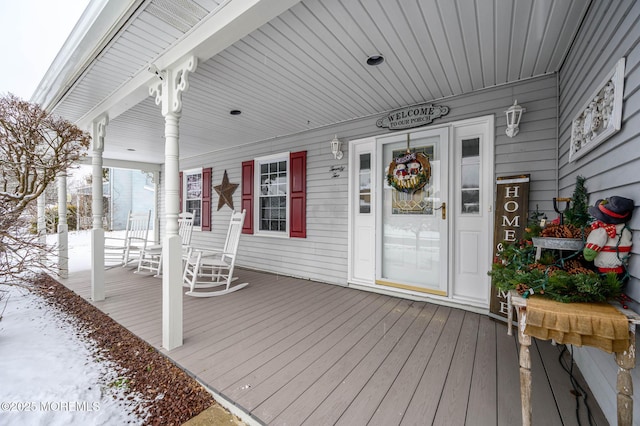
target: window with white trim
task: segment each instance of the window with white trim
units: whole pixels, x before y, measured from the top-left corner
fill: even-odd
[[[256,185],[257,203],[255,203],[256,233],[288,236],[289,186],[289,153],[283,153],[271,156],[258,158],[255,159],[255,165],[257,174]]]
[[[295,238],[306,238],[306,178],[307,150],[289,153],[284,153],[242,162],[242,186],[241,204],[247,215],[243,227],[242,233]]]
[[[192,170],[184,171],[183,184],[183,211],[188,212],[194,212],[194,227],[201,227],[202,207],[203,183],[202,169]]]

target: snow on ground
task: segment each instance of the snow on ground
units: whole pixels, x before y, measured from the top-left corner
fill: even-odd
[[[13,286],[9,291],[9,298],[0,301],[0,386],[0,425],[104,425],[141,424],[141,420],[128,412],[132,408],[115,399],[117,376],[107,363],[96,361],[90,343],[81,337],[81,333],[59,312],[49,306],[39,296]],[[90,268],[89,256],[90,232],[69,234],[71,271]],[[0,291],[9,290],[0,286]]]
[[[70,273],[91,269],[91,230],[85,230],[83,231],[70,231],[68,234],[68,246],[69,254],[68,267]],[[57,234],[47,234],[47,244],[55,248],[58,243],[58,238]],[[105,233],[105,237],[120,238],[124,238],[125,231],[109,231]]]

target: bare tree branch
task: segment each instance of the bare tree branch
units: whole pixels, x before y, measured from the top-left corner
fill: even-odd
[[[24,217],[26,207],[37,199],[56,178],[59,174],[64,173],[81,157],[85,155],[90,143],[90,136],[72,123],[48,113],[38,105],[24,101],[10,94],[0,98],[0,283],[15,280],[27,271],[50,270],[53,266],[50,262],[49,249],[34,236],[28,233],[28,224]]]

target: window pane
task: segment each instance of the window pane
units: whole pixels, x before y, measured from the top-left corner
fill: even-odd
[[[370,203],[371,205],[370,199],[370,195],[368,194],[361,194],[360,196],[359,209],[360,213],[369,213],[371,212],[371,208]]]
[[[201,204],[200,200],[187,200],[186,203],[186,211],[195,213],[194,214],[194,226],[200,226],[201,222]]]
[[[462,140],[462,158],[473,157],[479,157],[479,138],[473,138],[475,139]]]
[[[461,214],[478,214],[480,211],[480,141],[478,137],[472,139],[462,140],[461,155]]]
[[[371,164],[371,153],[360,154],[359,163],[360,168],[359,173],[359,187],[360,191],[359,200],[359,213],[370,213],[371,209],[370,205],[371,201],[371,172],[370,168]]]
[[[194,226],[201,226],[201,208],[202,186],[202,173],[185,173],[185,184],[184,191],[185,195],[184,200],[184,210],[188,212],[194,212]]]
[[[480,197],[479,199],[480,190],[462,190],[462,212],[467,214],[472,213],[479,213],[480,203],[479,204]]]
[[[271,231],[286,231],[286,209],[288,182],[288,178],[286,170],[287,166],[286,161],[276,161],[268,163],[261,163],[260,168],[259,220],[259,224],[260,230]]]
[[[462,165],[461,171],[462,179],[462,189],[473,188],[479,188],[479,164],[471,164],[469,165]]]
[[[360,168],[361,172],[366,170],[370,170],[371,154],[367,153],[365,154],[361,154],[360,157]]]

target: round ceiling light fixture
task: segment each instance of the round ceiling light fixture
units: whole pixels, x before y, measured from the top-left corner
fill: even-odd
[[[232,110],[230,112],[231,115],[240,115],[241,113],[241,111],[236,109]]]
[[[385,59],[384,58],[381,54],[376,54],[368,57],[366,63],[370,66],[377,66],[383,63]]]

